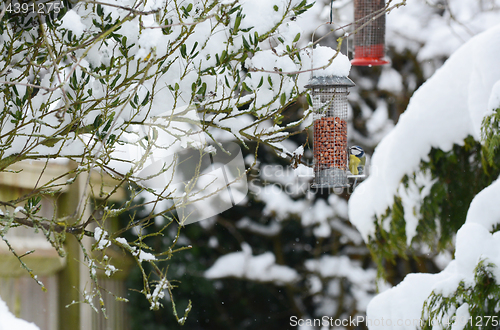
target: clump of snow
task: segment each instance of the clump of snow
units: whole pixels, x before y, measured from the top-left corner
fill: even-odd
[[[118,236],[115,240],[119,243],[125,247],[131,248],[130,247],[130,246],[125,238],[119,237]]]
[[[383,100],[379,100],[377,103],[377,107],[374,111],[368,110],[365,104],[361,105],[361,110],[364,112],[365,109],[367,109],[368,118],[366,121],[366,127],[369,133],[371,134],[373,143],[377,143],[384,137],[394,128],[394,124],[392,120],[389,120],[389,111],[387,102]]]
[[[395,47],[398,52],[402,52],[406,48],[416,53],[419,61],[434,59],[441,56],[449,56],[474,35],[498,24],[498,13],[495,9],[498,5],[498,1],[491,1],[489,6],[477,1],[453,1],[449,3],[449,7],[445,10],[426,1],[414,0],[407,0],[405,5],[387,15],[386,26],[386,40],[390,45]]]
[[[105,272],[106,276],[110,277],[111,275],[115,273],[118,269],[112,265],[107,264],[105,268]]]
[[[452,326],[451,330],[463,330],[467,324],[470,316],[469,309],[469,303],[465,303],[458,308],[457,307],[455,320],[457,320]]]
[[[313,51],[313,68],[319,68],[328,65],[331,60],[334,59],[329,66],[323,69],[313,70],[313,76],[333,76],[346,77],[349,75],[351,64],[347,56],[341,53],[337,53],[337,51],[329,47],[321,46],[316,46]]]
[[[278,222],[274,221],[268,225],[264,225],[254,222],[248,217],[244,217],[236,223],[236,227],[240,229],[244,229],[252,233],[264,236],[271,237],[278,235],[281,231],[282,227]],[[211,239],[213,238],[215,237],[211,237]],[[210,245],[210,240],[209,243]]]
[[[498,108],[500,108],[500,80],[496,82],[493,87],[491,93],[488,103],[488,110],[494,110]]]
[[[102,250],[111,245],[111,242],[107,239],[108,235],[107,231],[104,230],[99,227],[97,227],[94,231],[94,238],[98,244],[97,247],[97,249]]]
[[[81,17],[73,10],[69,10],[64,16],[62,20],[61,27],[67,29],[71,31],[79,38],[82,36],[86,28],[85,23],[84,25],[81,21]]]
[[[426,160],[432,147],[448,152],[454,144],[462,144],[467,135],[472,135],[476,140],[480,140],[480,132],[482,119],[487,112],[489,99],[493,86],[500,79],[500,43],[494,43],[490,41],[500,39],[500,25],[473,38],[451,56],[447,62],[424,84],[416,91],[411,99],[407,109],[401,116],[397,125],[378,145],[372,157],[371,164],[376,171],[355,190],[349,201],[349,218],[362,234],[365,240],[374,233],[374,217],[382,215],[392,204],[402,178],[417,171],[422,160]]]
[[[367,321],[370,325],[369,330],[405,330],[410,328],[403,323],[398,326],[397,320],[417,320],[417,322],[412,328],[417,328],[420,319],[424,301],[430,294],[435,283],[447,276],[443,273],[438,274],[408,274],[400,284],[378,295],[371,300],[367,308]],[[383,318],[385,321],[383,324],[379,321]]]
[[[139,250],[138,254],[139,262],[148,261],[152,261],[156,260],[156,258],[153,254],[146,252],[142,251],[144,250]]]
[[[304,227],[312,225],[316,225],[313,228],[313,232],[316,237],[326,237],[330,236],[331,232],[331,228],[328,222],[328,218],[333,218],[334,214],[334,211],[332,207],[326,203],[326,201],[322,199],[318,199],[315,204],[306,210],[302,213],[302,224]]]
[[[466,223],[476,223],[480,224],[489,230],[492,230],[496,225],[500,223],[500,179],[497,180],[477,194],[472,201],[469,208],[466,219]]]
[[[169,281],[165,278],[167,277],[163,277],[155,287],[155,290],[154,290],[152,295],[147,295],[147,299],[151,302],[150,308],[151,310],[155,310],[159,308],[160,304],[159,300],[163,298],[165,295],[165,291],[168,287]]]
[[[240,278],[262,282],[273,282],[279,285],[296,282],[300,277],[294,269],[286,266],[276,264],[275,256],[271,251],[257,256],[253,256],[251,248],[247,243],[242,243],[242,252],[235,252],[227,254],[219,258],[205,273],[205,277],[212,279],[230,277]]]
[[[391,92],[398,93],[403,90],[403,82],[401,74],[393,68],[384,68],[379,78],[377,86],[379,90],[386,90]]]
[[[469,288],[474,282],[474,271],[480,261],[500,265],[500,257],[497,253],[500,249],[500,233],[491,234],[485,227],[476,223],[465,223],[457,234],[455,259],[441,272],[437,274],[410,274],[397,286],[378,295],[369,303],[367,311],[367,318],[374,320],[383,318],[392,320],[392,326],[387,322],[382,326],[377,326],[375,321],[369,330],[375,330],[408,329],[403,326],[396,326],[397,319],[407,319],[412,320],[420,318],[424,302],[433,291],[446,297],[454,294],[461,281]],[[463,305],[457,309],[455,319],[459,321],[459,315],[468,315]],[[500,279],[500,270],[498,267],[491,269],[497,283]]]
[[[11,329],[22,330],[41,330],[35,324],[15,317],[9,310],[5,302],[0,298],[0,329],[5,330]]]
[[[268,215],[275,215],[277,219],[281,220],[285,219],[288,215],[293,214],[300,214],[304,209],[304,201],[300,200],[296,201],[294,200],[284,191],[279,186],[275,185],[269,185],[259,190],[259,194],[260,195],[256,196],[259,200],[266,201],[266,205],[263,210],[263,214]]]
[[[357,261],[350,260],[348,256],[324,256],[316,260],[306,260],[305,265],[306,269],[310,271],[318,274],[323,278],[346,278],[352,285],[351,289],[356,298],[357,310],[364,311],[372,297],[372,295],[367,292],[375,292],[376,269],[363,269]]]
[[[280,7],[279,5],[277,11],[273,7],[276,3],[272,1],[262,0],[247,0],[242,2],[242,14],[245,15],[245,19],[241,21],[240,29],[244,29],[252,27],[257,33],[262,34],[270,30],[281,20],[284,7],[284,2]],[[264,16],[263,13],[267,13]]]
[[[406,226],[405,230],[407,239],[407,245],[410,245],[413,238],[417,233],[417,228],[419,220],[420,208],[425,197],[429,195],[432,186],[438,179],[432,179],[432,176],[429,170],[421,172],[423,171],[417,173],[414,180],[409,180],[409,181],[406,187],[402,182],[397,192],[401,198],[401,202],[404,210]]]

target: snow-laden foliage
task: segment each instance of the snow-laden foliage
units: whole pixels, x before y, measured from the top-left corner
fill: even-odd
[[[303,32],[295,20],[311,6],[305,1],[168,1],[164,0],[76,1],[63,0],[61,10],[28,22],[21,16],[6,10],[0,28],[0,107],[3,111],[0,117],[0,171],[12,171],[12,166],[41,162],[49,168],[53,164],[70,164],[70,170],[50,179],[33,182],[33,190],[26,195],[2,201],[1,235],[8,244],[6,235],[11,227],[26,226],[42,231],[61,256],[65,255],[63,244],[67,235],[75,235],[80,242],[85,235],[96,238],[91,252],[82,247],[90,275],[95,285],[83,293],[82,301],[102,309],[102,299],[96,276],[99,270],[110,276],[117,271],[106,254],[109,248],[119,247],[128,252],[137,262],[143,273],[144,285],[142,292],[150,301],[154,310],[161,305],[159,297],[166,289],[172,299],[172,284],[167,279],[164,263],[176,252],[190,247],[175,248],[179,232],[167,251],[154,251],[144,244],[140,228],[138,240],[128,241],[120,237],[123,232],[134,227],[147,226],[154,217],[167,219],[166,225],[155,234],[160,234],[168,225],[184,219],[169,215],[174,205],[164,201],[171,197],[168,192],[151,189],[146,183],[167,171],[171,164],[164,162],[156,172],[143,171],[153,154],[190,147],[209,153],[204,141],[196,137],[201,132],[206,133],[206,139],[215,144],[230,139],[269,145],[284,155],[293,156],[280,142],[287,138],[286,126],[282,125],[283,111],[303,94],[312,69],[325,69],[327,74],[330,66],[349,71],[349,62],[332,49],[322,48],[322,57],[315,60],[315,68],[311,68],[311,45],[300,49],[296,46]],[[76,202],[75,212],[61,217],[56,213],[50,217],[44,216],[42,198],[56,196],[73,184],[82,184],[83,193]],[[138,200],[144,197],[150,212],[143,218],[132,217],[127,226],[118,230],[109,226],[109,220],[136,209]],[[121,204],[112,200],[112,196],[124,188],[130,197]],[[143,270],[142,263],[151,263],[155,273],[152,277]],[[114,182],[109,189],[102,188],[108,177]],[[34,276],[9,244],[24,267]],[[302,118],[291,126],[301,126]],[[97,209],[88,210],[94,201]],[[180,324],[186,320],[177,318]]]
[[[372,159],[372,176],[359,186],[365,188],[356,190],[350,199],[349,208],[350,221],[356,225],[369,245],[381,266],[385,261],[407,256],[408,249],[416,254],[447,248],[454,243],[455,259],[438,274],[410,274],[398,286],[379,295],[368,305],[367,318],[378,321],[368,325],[370,329],[475,329],[479,327],[495,328],[499,322],[490,317],[498,315],[499,306],[498,299],[498,232],[498,176],[498,84],[500,77],[498,54],[499,49],[500,29],[498,25],[474,37],[457,50],[433,76],[415,92],[407,108],[395,127],[378,145]],[[381,319],[387,320],[383,325]]]
[[[429,163],[429,155],[433,149],[439,149],[442,157],[448,152],[452,151],[454,145],[469,145],[472,151],[472,142],[467,143],[467,137],[471,136],[476,142],[481,140],[481,123],[488,110],[488,104],[493,86],[500,78],[499,64],[497,54],[498,50],[496,44],[492,45],[491,40],[498,39],[499,27],[487,31],[473,39],[452,55],[442,68],[417,91],[412,98],[407,110],[400,118],[398,124],[377,147],[372,159],[372,166],[377,172],[362,184],[365,189],[354,192],[350,204],[350,219],[359,228],[365,239],[375,238],[377,232],[396,230],[398,225],[391,227],[391,219],[397,219],[396,212],[404,212],[405,231],[408,243],[416,236],[418,221],[427,215],[424,213],[427,197],[435,200],[437,191],[432,189],[433,185],[438,184],[433,176],[441,169]],[[397,155],[397,161],[389,161],[391,155]],[[474,161],[474,154],[470,154],[469,160]],[[393,204],[399,206],[392,208]],[[375,217],[377,222],[372,222]]]

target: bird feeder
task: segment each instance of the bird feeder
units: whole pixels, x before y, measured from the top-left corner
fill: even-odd
[[[347,77],[329,76],[313,77],[305,88],[311,88],[311,92],[313,107],[313,131],[314,179],[312,187],[317,188],[334,188],[334,191],[342,191],[345,187],[349,187],[347,174],[348,166],[347,127],[348,103],[347,98],[348,92],[348,88],[356,85]]]
[[[385,52],[385,15],[384,10],[385,4],[385,0],[354,0],[354,9],[355,31],[357,31],[354,35],[354,59],[351,61],[352,65],[362,66],[383,65],[390,62],[384,60]]]

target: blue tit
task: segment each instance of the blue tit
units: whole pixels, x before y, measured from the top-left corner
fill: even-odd
[[[350,172],[354,175],[363,175],[364,173],[364,169],[366,161],[365,153],[363,149],[361,147],[357,146],[352,146],[349,150],[349,168]]]

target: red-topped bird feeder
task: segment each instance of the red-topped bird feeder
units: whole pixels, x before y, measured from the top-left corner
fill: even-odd
[[[385,13],[383,12],[385,7],[385,0],[354,0],[354,9],[355,31],[357,31],[354,35],[354,59],[351,61],[352,65],[361,66],[383,65],[390,63],[384,59],[385,55]]]

